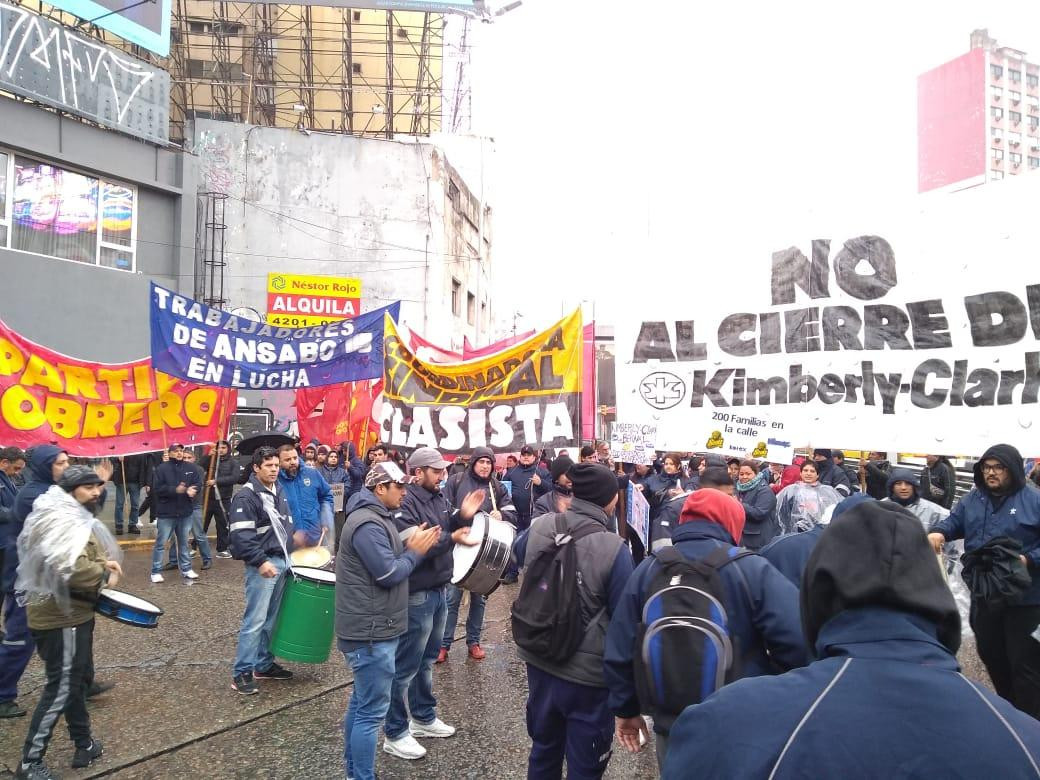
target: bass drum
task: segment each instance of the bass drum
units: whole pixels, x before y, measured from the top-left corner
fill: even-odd
[[[513,526],[481,511],[475,515],[469,535],[470,541],[479,540],[477,545],[456,544],[453,553],[454,563],[452,584],[477,594],[487,596],[496,589],[509,562],[516,533]]]

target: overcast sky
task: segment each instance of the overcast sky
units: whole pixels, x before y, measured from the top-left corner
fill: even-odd
[[[843,224],[916,198],[916,76],[967,51],[971,30],[986,26],[1000,44],[1024,50],[1040,61],[1040,3],[951,0],[886,0],[864,5],[806,2],[775,4],[628,3],[525,0],[521,7],[478,29],[474,54],[474,130],[496,138],[493,174],[495,307],[504,320],[521,311],[520,327],[545,327],[563,311],[595,299],[597,319],[608,323],[621,308],[645,310],[679,301],[695,287],[711,285],[738,297],[748,237],[790,246],[792,225],[824,225],[833,217]]]

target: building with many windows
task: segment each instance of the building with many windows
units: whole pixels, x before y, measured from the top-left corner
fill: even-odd
[[[959,189],[1022,174],[1040,168],[1040,64],[1029,62],[1025,52],[999,45],[984,29],[971,33],[970,51],[918,77],[918,192],[946,189]]]

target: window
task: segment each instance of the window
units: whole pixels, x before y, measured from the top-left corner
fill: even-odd
[[[992,78],[997,79],[1001,79],[1003,76],[1003,68],[1001,65],[991,64],[990,68]]]
[[[1029,119],[1030,127],[1033,129],[1040,127],[1040,117],[1034,116],[1030,116]]]
[[[1020,83],[1022,78],[1021,70],[1009,69],[1008,73],[1010,80],[1014,83]]]
[[[129,271],[135,268],[136,190],[130,187],[7,153],[0,153],[0,245],[16,250]]]
[[[1010,99],[1015,103],[1021,102],[1021,93],[1017,91],[1011,90],[1009,94]]]
[[[195,34],[208,34],[211,30],[211,22],[200,20],[188,20],[188,26],[189,32]]]
[[[241,63],[227,63],[225,72],[221,73],[221,64],[215,61],[188,59],[188,77],[195,79],[213,79],[223,81],[243,81],[243,71]]]
[[[1008,112],[1009,119],[1014,123],[1019,123],[1022,118],[1021,112],[1012,110]]]
[[[995,119],[999,121],[1003,118],[1003,109],[999,107],[991,106],[991,116]]]
[[[1030,112],[1035,113],[1040,111],[1040,101],[1034,98],[1030,98],[1028,102],[1028,108]]]
[[[997,170],[991,170],[990,175],[990,180],[1000,180],[1004,178],[1004,174],[1003,171]]]
[[[476,296],[472,293],[467,293],[467,321],[470,325],[474,325],[476,320]]]
[[[358,75],[362,73],[362,64],[358,62],[353,62],[351,68],[352,66],[352,74]]]
[[[1022,155],[1020,153],[1012,152],[1008,155],[1011,163],[1017,165],[1021,163],[1022,159]]]
[[[1032,169],[1040,168],[1040,157],[1028,156],[1028,166]]]
[[[1000,87],[993,86],[991,89],[991,96],[994,101],[1000,101],[1002,97],[1003,91]]]
[[[355,10],[352,17],[354,22],[360,22],[361,20],[361,12]]]
[[[452,311],[455,316],[459,316],[461,313],[461,284],[458,279],[452,278],[452,288],[451,297]]]
[[[991,127],[991,135],[994,139],[998,141],[1003,138],[1003,132],[1001,128],[997,127]]]
[[[1020,132],[1008,132],[1008,141],[1012,146],[1016,146],[1020,144],[1022,136]]]
[[[1040,74],[1035,74],[1029,73],[1026,77],[1027,85],[1031,88],[1037,88],[1040,84]]]
[[[992,151],[994,161],[999,161],[1003,160],[1004,154],[1002,150],[998,149],[994,149],[990,151]]]

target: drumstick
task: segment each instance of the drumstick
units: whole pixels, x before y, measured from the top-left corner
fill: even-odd
[[[315,546],[317,547],[321,547],[327,531],[327,527],[323,526],[319,540]]]
[[[489,480],[489,492],[493,509],[493,511],[498,511],[497,503],[495,495],[494,485],[493,481]]]

